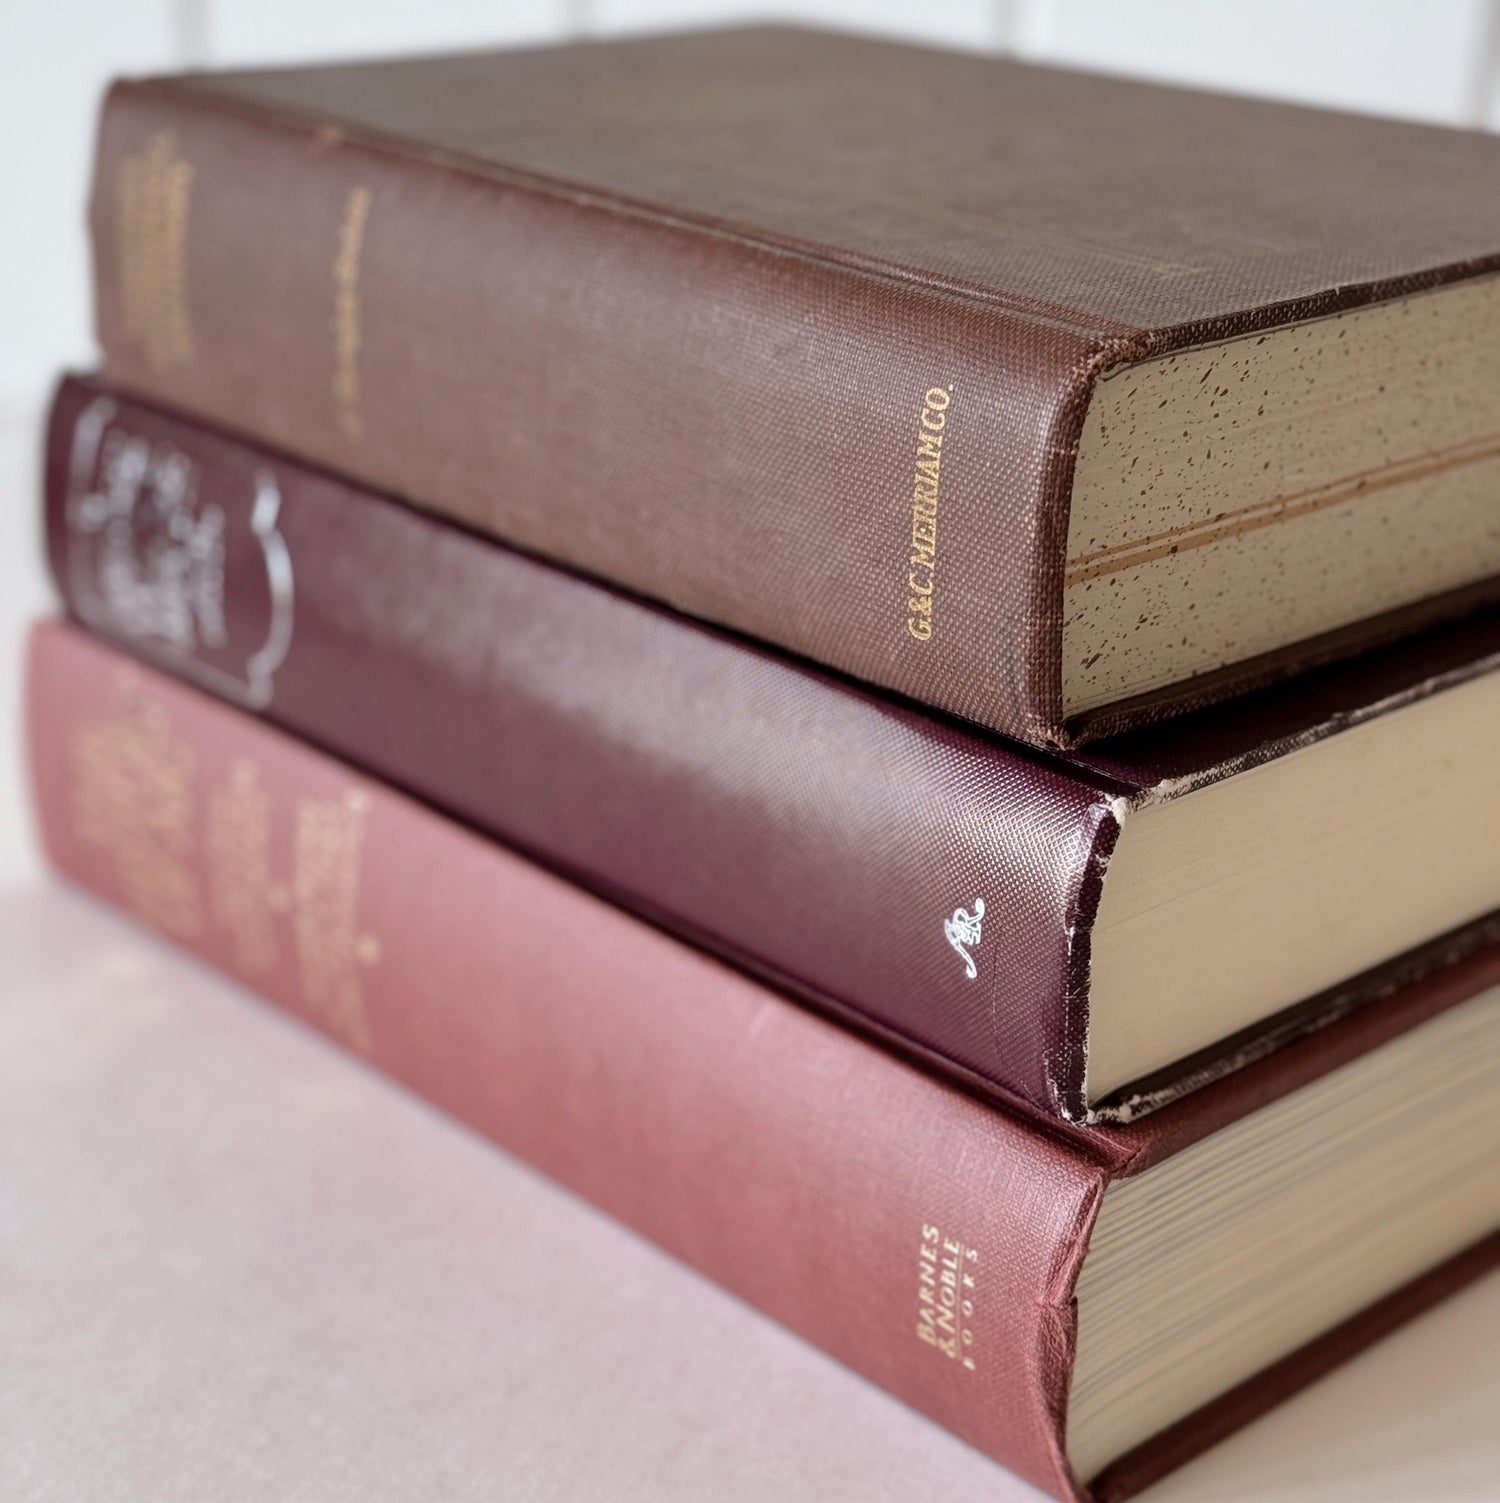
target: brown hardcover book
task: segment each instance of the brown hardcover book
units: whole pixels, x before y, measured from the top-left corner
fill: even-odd
[[[1480,953],[1146,1120],[1125,1127],[1068,1128],[988,1106],[379,784],[68,627],[43,626],[32,640],[29,732],[36,800],[47,850],[60,869],[310,1022],[1058,1498],[1117,1497],[1139,1488],[1496,1260],[1500,1214],[1500,949]]]
[[[755,29],[516,52],[119,83],[104,108],[92,213],[99,334],[113,379],[554,558],[890,689],[1034,743],[1060,743],[1214,699],[1500,595],[1500,348],[1489,334],[1500,311],[1500,140],[790,29]]]
[[[490,542],[346,481],[85,380],[68,379],[54,404],[47,463],[47,530],[52,568],[67,607],[96,631],[358,764],[728,958],[1003,1095],[1069,1118],[1137,1116],[1500,935],[1500,849],[1474,832],[1500,826],[1500,613],[1493,612],[1117,740],[1050,756],[925,713]]]

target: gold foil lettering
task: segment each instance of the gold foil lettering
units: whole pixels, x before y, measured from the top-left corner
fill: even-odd
[[[335,800],[302,799],[296,806],[292,892],[294,907],[294,935],[304,1001],[312,1017],[350,1047],[366,1053],[371,1046],[372,1036],[363,996],[362,970],[380,959],[380,942],[360,929],[358,911],[360,874],[368,796],[356,789]]]
[[[236,762],[226,785],[214,791],[208,801],[204,852],[208,869],[214,924],[228,931],[236,968],[251,978],[273,969],[277,960],[276,909],[278,890],[272,874],[272,800],[261,782],[258,766],[247,759]]]
[[[278,805],[256,762],[240,756],[216,787],[210,784],[191,743],[174,733],[169,709],[128,672],[119,676],[118,705],[105,719],[82,726],[69,748],[73,766],[71,817],[77,839],[103,848],[112,862],[123,902],[147,921],[183,940],[201,942],[207,954],[227,956],[241,974],[280,986],[279,966],[289,950],[294,957],[303,1008],[310,1017],[351,1048],[368,1053],[374,1041],[364,995],[364,975],[382,959],[382,945],[360,922],[361,872],[370,796],[357,788],[331,798],[300,798],[293,804],[290,881],[276,880]],[[197,878],[201,854],[210,899],[206,903]]]
[[[143,695],[131,677],[121,676],[119,710],[108,719],[82,729],[74,741],[73,821],[79,839],[103,847],[112,859],[125,903],[146,921],[181,939],[195,938],[203,928],[203,904],[191,864],[195,851],[195,758],[192,748],[174,737],[164,705]]]
[[[169,131],[153,134],[141,151],[123,157],[115,175],[115,205],[118,255],[116,274],[124,335],[140,344],[145,361],[154,370],[164,370],[192,362],[195,350],[188,294],[188,236],[194,179],[194,167],[177,155],[175,134]]]
[[[943,441],[952,389],[933,386],[924,393],[913,465],[909,570],[906,583],[910,594],[906,626],[909,636],[920,643],[930,640],[933,632],[937,534],[937,519]],[[918,571],[926,573],[923,580],[917,578]]]
[[[334,369],[332,392],[340,426],[351,441],[359,442],[364,430],[359,362],[362,339],[361,276],[362,250],[373,197],[370,189],[360,186],[351,190],[345,204],[333,269],[334,293]]]
[[[943,1233],[936,1225],[922,1225],[917,1258],[917,1339],[966,1371],[975,1372],[974,1335],[970,1322],[975,1310],[976,1282],[979,1260],[977,1249]]]

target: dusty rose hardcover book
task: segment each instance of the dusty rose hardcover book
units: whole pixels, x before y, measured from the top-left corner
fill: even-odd
[[[1038,1486],[1063,1499],[1124,1497],[1496,1261],[1495,1101],[1500,1090],[1500,950],[1483,950],[1132,1125],[1080,1127],[989,1105],[269,725],[66,625],[42,624],[31,639],[29,733],[36,805],[47,852],[61,871],[328,1034]]]

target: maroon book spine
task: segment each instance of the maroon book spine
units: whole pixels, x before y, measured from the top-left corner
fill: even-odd
[[[901,703],[526,555],[317,469],[133,399],[93,380],[67,378],[56,396],[48,443],[46,503],[49,562],[69,610],[96,631],[525,851],[592,889],[998,1097],[1072,1121],[1132,1116],[1185,1092],[1474,948],[1495,931],[1494,915],[1383,963],[1099,1104],[1085,1090],[1091,942],[1108,860],[1131,806],[1268,758],[1476,672],[1500,653],[1500,619],[1456,629],[1090,750],[1050,756]]]
[[[1500,980],[1500,948],[1464,961],[1173,1106],[1127,1127],[1075,1128],[993,1108],[345,765],[65,625],[45,623],[33,632],[28,669],[29,744],[35,805],[45,849],[57,869],[314,1026],[1038,1486],[1065,1500],[1087,1496],[1067,1461],[1064,1438],[1076,1336],[1075,1288],[1101,1198],[1111,1178],[1140,1172]],[[1500,1237],[1490,1237],[1359,1313],[1114,1462],[1091,1483],[1100,1499],[1133,1493],[1496,1261]]]
[[[1100,873],[1118,828],[1111,801],[1122,785],[917,711],[513,551],[344,481],[81,379],[66,380],[55,401],[46,466],[50,564],[68,609],[100,633],[346,758],[815,1003],[885,1032],[978,1084],[1052,1113],[1082,1117],[1088,934]]]

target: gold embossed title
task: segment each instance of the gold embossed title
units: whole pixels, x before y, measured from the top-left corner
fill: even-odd
[[[907,580],[907,631],[918,643],[930,640],[933,631],[937,552],[937,525],[941,454],[952,388],[932,387],[925,392],[919,421],[912,496],[910,546]]]

